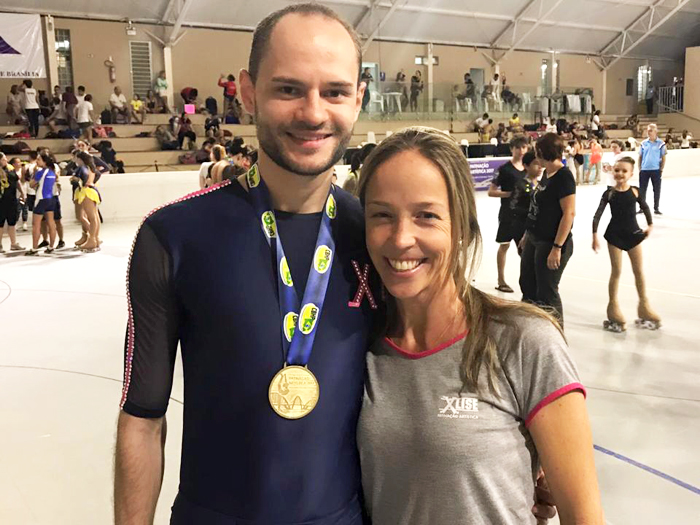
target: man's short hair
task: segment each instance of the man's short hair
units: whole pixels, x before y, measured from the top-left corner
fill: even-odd
[[[526,152],[522,159],[522,163],[526,166],[530,166],[531,165],[533,161],[538,160],[534,151],[529,151],[527,152]]]
[[[528,146],[528,142],[526,137],[521,135],[522,136],[517,136],[515,137],[511,140],[509,145],[511,150],[519,148],[524,146]]]
[[[257,80],[260,65],[267,51],[272,33],[278,22],[288,14],[298,14],[304,16],[318,15],[337,22],[343,26],[353,41],[356,51],[358,63],[358,86],[362,67],[362,50],[360,41],[356,31],[333,10],[323,5],[314,3],[303,3],[299,4],[293,4],[270,14],[259,23],[254,31],[249,60],[248,71],[254,84]]]
[[[81,85],[79,87],[78,85],[78,90],[84,92],[86,90],[85,86]]]
[[[647,127],[647,129],[654,129],[658,130],[658,128],[657,124],[653,123],[649,123]]]

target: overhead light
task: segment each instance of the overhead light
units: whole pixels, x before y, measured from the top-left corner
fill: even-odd
[[[131,20],[127,20],[126,27],[125,26],[126,34],[130,36],[135,36],[137,33],[136,29]]]

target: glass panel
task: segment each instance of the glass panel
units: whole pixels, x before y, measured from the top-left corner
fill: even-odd
[[[63,89],[68,86],[73,86],[73,78],[72,59],[70,35],[70,30],[62,29],[55,29],[55,49],[57,57],[58,69],[58,84]]]

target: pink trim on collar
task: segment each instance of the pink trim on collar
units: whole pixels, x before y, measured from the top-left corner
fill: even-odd
[[[424,351],[416,353],[408,352],[402,349],[389,338],[385,336],[384,341],[401,355],[410,359],[420,359],[437,353],[451,346],[468,335],[469,329],[463,333],[448,341],[434,348]]]

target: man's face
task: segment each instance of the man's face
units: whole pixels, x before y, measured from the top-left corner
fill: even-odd
[[[648,132],[648,136],[651,141],[655,141],[658,137],[658,131],[656,128],[652,127],[648,127],[647,132]]]
[[[300,175],[316,176],[327,171],[342,157],[352,135],[353,126],[360,112],[364,87],[358,87],[358,67],[356,50],[352,40],[340,23],[318,16],[305,16],[290,14],[280,20],[272,33],[265,56],[261,62],[255,86],[245,70],[240,75],[242,97],[247,110],[255,115],[258,139],[263,152],[281,168]]]
[[[121,93],[122,93],[120,88],[115,86],[114,91],[117,96],[121,95]]]

